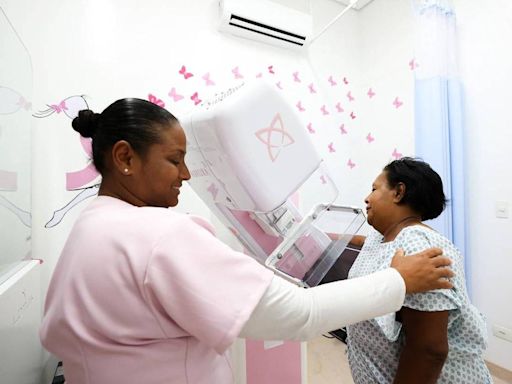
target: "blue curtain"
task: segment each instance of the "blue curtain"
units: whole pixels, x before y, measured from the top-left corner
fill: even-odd
[[[469,292],[471,269],[466,241],[466,211],[464,179],[464,146],[463,91],[461,83],[457,76],[456,37],[456,17],[451,0],[411,0],[416,19],[415,28],[415,58],[419,64],[415,71],[415,122],[416,156],[423,158],[439,173],[443,181],[446,195],[449,201],[442,215],[428,224],[451,240],[464,255],[467,287]]]
[[[443,181],[446,196],[449,200],[446,210],[437,218],[428,224],[451,240],[463,254],[465,259],[466,281],[469,290],[470,265],[468,251],[466,244],[466,221],[464,175],[464,136],[462,88],[459,80],[440,76],[427,79],[415,79],[415,126],[416,156],[420,157],[430,164],[440,175]]]

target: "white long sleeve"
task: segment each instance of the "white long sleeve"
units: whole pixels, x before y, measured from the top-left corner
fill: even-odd
[[[405,295],[405,284],[399,273],[393,267],[363,277],[330,283],[307,289],[300,288],[276,275],[241,332],[240,337],[264,340],[305,340],[348,325],[396,311],[402,306]]]

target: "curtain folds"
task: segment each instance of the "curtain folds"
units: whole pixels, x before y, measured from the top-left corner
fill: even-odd
[[[417,64],[415,71],[415,142],[416,156],[425,160],[439,173],[443,181],[446,196],[449,200],[447,207],[441,216],[428,223],[435,229],[453,241],[465,257],[466,280],[469,289],[470,269],[468,250],[466,246],[466,210],[464,176],[464,140],[463,87],[457,75],[456,48],[456,24],[455,13],[449,0],[412,0],[413,9],[415,16],[415,60]]]

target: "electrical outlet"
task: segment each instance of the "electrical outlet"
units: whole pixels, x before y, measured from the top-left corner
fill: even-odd
[[[492,326],[493,335],[497,337],[507,341],[512,342],[512,329],[509,329],[501,326],[495,325]]]

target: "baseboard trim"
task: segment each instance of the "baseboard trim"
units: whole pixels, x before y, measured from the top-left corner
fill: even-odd
[[[487,367],[488,365],[489,370],[493,376],[500,379],[512,384],[512,372],[504,368],[490,362],[486,361],[485,360]]]

